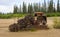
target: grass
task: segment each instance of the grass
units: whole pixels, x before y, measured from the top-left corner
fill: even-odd
[[[60,20],[56,18],[54,18],[54,23],[53,27],[56,29],[60,29]]]
[[[19,17],[23,17],[28,14],[22,13],[20,14],[0,14],[0,19],[5,19],[14,18]],[[60,13],[58,12],[56,13],[45,13],[47,17],[56,17],[60,16]],[[33,15],[34,15],[34,14],[33,13]]]
[[[60,13],[46,13],[46,16],[49,17],[55,17],[60,16]]]
[[[35,28],[31,28],[30,31],[33,32],[38,30]]]
[[[27,14],[13,14],[12,18],[13,17],[23,17]]]
[[[10,14],[2,14],[1,13],[0,18],[5,18],[3,19],[7,18],[7,19],[12,17],[12,15]]]
[[[0,19],[5,19],[14,18],[19,17],[23,17],[27,14],[0,14]]]

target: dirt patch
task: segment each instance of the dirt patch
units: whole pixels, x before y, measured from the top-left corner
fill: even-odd
[[[9,32],[8,27],[9,25],[15,22],[17,22],[17,19],[0,19],[0,37],[60,37],[60,30],[58,29],[54,29],[44,30],[40,30],[32,32]],[[47,20],[48,18],[47,23],[48,21],[47,25],[51,28],[52,28],[53,22],[53,20],[55,17],[48,17]],[[58,18],[60,18],[60,17],[56,17]]]

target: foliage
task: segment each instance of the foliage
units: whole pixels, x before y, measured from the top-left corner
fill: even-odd
[[[20,13],[27,13],[28,12],[28,13],[34,13],[34,12],[46,12],[47,13],[48,12],[48,13],[53,13],[53,12],[60,12],[60,7],[59,6],[60,4],[59,4],[59,0],[57,1],[57,8],[54,1],[53,0],[51,0],[47,2],[44,0],[44,2],[41,4],[40,2],[39,3],[30,3],[28,5],[24,1],[22,5],[20,4],[20,6],[18,7],[15,4],[13,12],[15,14],[17,13],[17,14],[20,14]],[[50,15],[47,14],[49,17]],[[49,3],[47,4],[47,3]],[[48,5],[48,6],[47,6]],[[51,15],[52,16],[52,15]],[[54,15],[53,16],[54,16]]]
[[[52,1],[54,0],[48,0],[48,2],[46,2],[46,0],[43,1],[45,2],[41,3],[40,2],[36,3],[30,3],[27,5],[24,1],[22,5],[20,3],[20,6],[14,5],[13,14],[16,14],[25,13],[29,12],[28,13],[40,12],[44,12],[48,13],[46,12],[51,13],[56,12],[60,12],[60,7],[59,0],[57,2],[57,5],[55,5],[56,2]],[[51,15],[46,14],[49,16]],[[0,12],[0,14],[1,14],[1,13]]]
[[[46,13],[46,16],[49,17],[59,17],[60,15],[60,13],[58,12],[54,12],[50,13]]]
[[[4,18],[8,18],[7,19],[12,17],[12,15],[10,14],[2,14],[1,13],[0,18],[6,19]]]
[[[10,13],[12,14],[0,14],[0,20],[2,18],[3,19],[14,18],[19,17],[23,17],[29,13],[25,13],[15,14]],[[47,17],[59,17],[60,15],[60,13],[58,12],[54,13],[45,13]],[[35,15],[33,14],[32,12],[33,16]]]
[[[34,4],[34,12],[38,12],[39,10],[38,5],[39,7],[38,3],[34,3],[33,6]]]
[[[46,1],[44,0],[44,4],[42,4],[42,9],[41,10],[42,12],[46,12]]]
[[[27,11],[26,5],[23,1],[23,13],[26,13]]]
[[[18,8],[15,4],[13,13],[16,14],[18,9]]]
[[[12,18],[16,17],[14,18],[19,17],[23,17],[27,14],[1,14],[0,17],[0,19],[5,19]]]
[[[33,9],[32,4],[30,5],[29,3],[28,8],[28,13],[31,13],[29,14],[33,13]]]
[[[59,20],[56,18],[54,18],[54,22],[53,20],[54,24],[53,27],[57,29],[60,29],[60,20]]]
[[[35,28],[31,28],[30,32],[31,31],[32,32],[37,30]]]
[[[18,13],[22,13],[22,9],[20,4],[20,7],[18,9]]]
[[[12,17],[23,17],[27,14],[13,14]]]
[[[59,0],[58,0],[57,5],[57,12],[60,12],[60,9]]]
[[[53,12],[53,0],[50,0],[48,7],[48,12]]]

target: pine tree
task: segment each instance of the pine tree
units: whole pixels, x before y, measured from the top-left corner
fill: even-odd
[[[22,13],[21,4],[18,10],[18,13]]]
[[[39,11],[38,9],[39,13],[41,10],[41,5],[40,2],[38,7]]]
[[[46,12],[46,1],[44,0],[44,12]]]
[[[26,13],[27,11],[26,5],[23,1],[23,13]]]
[[[28,13],[31,13],[29,14],[33,13],[33,8],[32,4],[30,5],[29,3],[28,8]]]
[[[54,2],[53,12],[56,12],[55,5],[55,4]]]
[[[17,12],[18,8],[15,4],[14,9],[13,13],[15,14],[19,12]]]
[[[34,3],[34,12],[39,12],[38,3]]]
[[[42,12],[46,11],[44,9],[44,4],[42,2],[41,12]]]
[[[60,0],[58,0],[57,5],[57,12],[60,12],[59,1]]]
[[[48,7],[48,11],[49,13],[53,12],[53,0],[50,0]]]

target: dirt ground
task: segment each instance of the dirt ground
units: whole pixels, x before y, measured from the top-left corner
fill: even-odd
[[[53,19],[56,17],[49,17],[47,19],[47,25],[51,28],[48,30],[40,30],[32,32],[26,32],[28,31],[22,32],[9,32],[8,27],[9,25],[14,23],[14,20],[17,24],[17,19],[0,19],[0,37],[60,37],[60,30],[58,29],[53,29],[52,27],[53,23]],[[60,17],[58,17],[56,18],[60,19]]]

